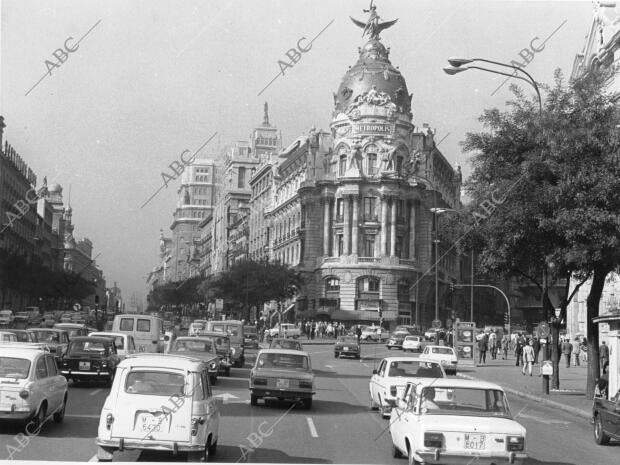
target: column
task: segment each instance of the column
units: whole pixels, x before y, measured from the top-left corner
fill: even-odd
[[[381,222],[380,245],[380,252],[379,257],[386,255],[387,239],[387,198],[382,196],[381,201]]]
[[[391,208],[391,214],[390,237],[390,256],[395,257],[396,243],[396,199],[392,197]]]
[[[323,256],[330,256],[329,246],[330,242],[330,198],[324,198],[324,213],[323,236]]]
[[[349,243],[350,239],[350,229],[349,208],[350,198],[351,197],[347,196],[343,198],[344,205],[343,212],[344,219],[343,236],[343,255],[349,255],[350,253]]]
[[[336,231],[335,226],[337,219],[338,210],[337,205],[337,200],[335,197],[333,200],[333,218],[332,227],[330,232],[330,236],[333,242],[332,247],[332,252],[333,250],[332,256],[337,257],[338,255],[338,242],[335,231]]]
[[[352,206],[353,210],[352,215],[352,249],[351,253],[355,255],[359,255],[358,242],[358,231],[359,227],[358,223],[358,219],[359,201],[357,196],[352,196],[352,202],[353,202]]]
[[[415,253],[416,241],[416,210],[417,206],[415,201],[412,201],[410,205],[409,228],[409,259],[415,259],[416,251]]]

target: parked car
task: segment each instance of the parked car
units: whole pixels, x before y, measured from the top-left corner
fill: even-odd
[[[597,444],[602,445],[608,444],[611,438],[616,440],[620,440],[620,389],[615,395],[608,399],[599,396],[594,397],[593,408],[594,438]]]
[[[498,463],[523,464],[527,458],[525,451],[526,429],[512,418],[506,395],[500,386],[492,383],[451,378],[436,380],[427,379],[408,384],[392,411],[389,425],[392,442],[392,455],[397,458],[406,455],[411,463],[474,463],[487,464]]]
[[[19,342],[17,341],[17,337],[14,333],[7,331],[0,331],[0,343],[8,343]]]
[[[244,348],[249,349],[259,349],[259,341],[258,334],[256,326],[250,325],[244,325]]]
[[[69,341],[69,335],[67,331],[55,328],[30,328],[29,331],[33,332],[36,336],[38,343],[44,344],[47,349],[56,359],[57,363],[59,362],[60,358],[66,351]]]
[[[396,349],[403,349],[403,342],[409,334],[407,331],[400,331],[398,332],[394,332],[389,338],[385,346],[390,350],[393,348]]]
[[[118,356],[123,359],[127,356],[137,352],[134,340],[132,335],[124,333],[107,332],[103,332],[93,331],[94,332],[89,332],[89,336],[107,337],[111,338],[114,342]]]
[[[173,354],[190,356],[204,361],[207,365],[211,384],[216,384],[219,371],[220,359],[216,352],[214,341],[208,337],[195,337],[186,336],[176,338],[172,344],[170,351],[168,353]]]
[[[427,345],[424,349],[420,356],[420,359],[436,361],[442,365],[446,373],[455,374],[457,373],[457,369],[458,359],[455,350],[451,347],[447,346]]]
[[[98,448],[97,456],[99,460],[111,461],[116,450],[151,450],[188,453],[188,459],[194,461],[205,461],[216,453],[219,436],[220,415],[211,390],[206,361],[177,355],[142,353],[129,356],[118,365],[116,378],[102,408],[96,441]]]
[[[16,327],[21,328],[25,328],[30,325],[30,314],[27,312],[17,312],[14,317],[13,324]]]
[[[364,341],[383,341],[389,339],[389,332],[385,329],[381,327],[377,326],[368,326],[363,329],[361,334],[360,339]]]
[[[414,336],[410,335],[405,337],[402,347],[404,352],[410,351],[413,352],[421,352],[422,348],[422,336]]]
[[[361,356],[361,349],[358,343],[357,337],[351,336],[341,336],[337,338],[334,347],[334,357],[337,358],[344,356],[351,356],[359,360]]]
[[[10,346],[4,346],[0,353],[0,382],[2,386],[2,391],[0,397],[0,420],[13,420],[26,421],[26,433],[36,435],[51,415],[57,424],[63,421],[68,398],[67,380],[58,371],[54,358],[46,351],[25,345],[14,344]]]
[[[303,351],[303,347],[300,341],[294,339],[280,338],[279,337],[271,340],[269,347],[271,349],[283,349],[292,350]]]
[[[15,317],[12,311],[10,310],[0,310],[0,327],[5,327],[3,328],[11,327],[13,326]]]
[[[53,326],[54,329],[60,329],[64,330],[69,334],[69,338],[71,339],[78,336],[87,336],[89,331],[85,324],[67,323],[58,323]]]
[[[21,329],[11,329],[6,331],[14,334],[17,338],[17,342],[32,343],[37,343],[36,334],[29,330]]]
[[[61,360],[61,372],[67,379],[71,379],[76,383],[83,381],[102,381],[111,386],[115,375],[116,367],[120,361],[113,340],[107,337],[77,336],[71,339],[66,353]]]
[[[305,352],[280,349],[266,349],[259,352],[254,366],[250,373],[249,387],[251,392],[250,401],[251,405],[256,406],[260,398],[276,398],[280,400],[287,399],[302,403],[305,409],[310,409],[312,405],[312,397],[315,393],[314,386],[314,376],[311,365],[310,356]]]
[[[425,339],[428,341],[434,341],[437,332],[441,332],[442,331],[441,327],[440,329],[434,328],[429,328],[424,334]]]
[[[381,361],[377,370],[373,370],[369,385],[371,409],[379,409],[383,417],[388,416],[398,397],[401,396],[408,382],[417,381],[421,378],[446,378],[445,372],[437,362],[429,362],[410,357],[388,357]]]

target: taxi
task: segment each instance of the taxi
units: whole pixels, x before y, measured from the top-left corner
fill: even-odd
[[[392,455],[396,458],[406,455],[410,463],[439,464],[475,464],[479,465],[506,464],[523,464],[527,458],[525,451],[526,429],[513,419],[505,393],[499,385],[487,382],[448,378],[435,380],[424,379],[409,383],[392,411],[389,425],[392,442]]]
[[[67,381],[57,368],[54,358],[49,352],[36,347],[24,344],[7,344],[0,347],[0,420],[13,420],[26,421],[26,434],[37,434],[51,415],[57,424],[63,421],[68,397]]]
[[[172,451],[174,455],[185,452],[189,461],[205,461],[216,452],[219,435],[219,424],[220,416],[209,382],[208,365],[201,359],[177,355],[143,353],[130,355],[117,366],[115,379],[101,411],[96,442],[98,446],[97,457],[99,461],[111,461],[115,451],[134,450]]]

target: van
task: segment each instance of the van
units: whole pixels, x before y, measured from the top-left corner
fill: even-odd
[[[228,334],[230,339],[231,351],[233,366],[238,367],[243,367],[245,362],[244,357],[244,327],[242,322],[238,320],[211,320],[207,322],[206,331],[211,332],[218,332]]]
[[[159,353],[163,353],[163,343],[160,339],[164,336],[163,324],[163,320],[157,317],[140,314],[121,314],[115,316],[112,325],[112,332],[119,332],[132,335],[138,352]]]

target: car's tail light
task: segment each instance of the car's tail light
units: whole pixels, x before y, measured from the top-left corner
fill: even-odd
[[[114,421],[114,418],[112,414],[110,413],[109,412],[106,416],[106,427],[109,431],[111,428],[111,426]]]
[[[424,447],[440,448],[439,449],[443,447],[443,440],[444,438],[442,433],[424,433]]]
[[[19,396],[23,399],[27,399],[29,396],[29,391],[27,390],[21,390],[19,394]]]
[[[267,379],[265,378],[254,378],[254,384],[257,385],[267,385]]]
[[[523,451],[525,446],[524,441],[525,443],[525,438],[521,436],[507,436],[506,445],[508,451]]]
[[[391,386],[390,389],[390,395],[392,396],[396,396],[397,394],[397,386]]]
[[[312,381],[300,381],[299,383],[299,387],[301,388],[308,389],[312,389],[313,385]]]
[[[211,362],[210,365],[210,369],[212,369],[212,370],[216,368],[217,366],[215,362]]]
[[[198,429],[199,425],[204,424],[205,420],[201,417],[194,417],[196,418],[192,418],[191,426],[192,424],[191,434],[192,436],[196,436],[198,432]]]

